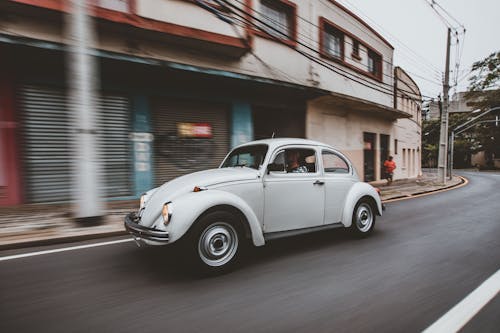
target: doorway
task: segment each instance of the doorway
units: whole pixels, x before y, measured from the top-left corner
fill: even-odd
[[[364,140],[364,182],[375,181],[375,140],[377,134],[373,133],[363,132]]]
[[[387,158],[388,158],[389,154],[389,135],[381,134],[380,135],[380,178],[382,179],[384,176],[385,172],[384,163]]]

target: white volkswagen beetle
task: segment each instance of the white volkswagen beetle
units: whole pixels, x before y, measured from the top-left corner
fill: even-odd
[[[350,161],[341,153],[330,146],[319,142],[301,139],[268,139],[255,141],[238,146],[231,151],[218,168],[181,176],[145,193],[141,198],[139,211],[125,216],[125,227],[138,244],[161,245],[182,241],[201,266],[209,270],[218,271],[234,264],[244,242],[249,241],[256,246],[262,246],[271,239],[338,227],[350,228],[357,235],[366,236],[374,229],[376,215],[382,215],[381,200],[375,188],[368,184],[360,181]]]

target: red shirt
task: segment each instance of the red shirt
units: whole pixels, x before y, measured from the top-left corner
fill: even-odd
[[[387,173],[393,173],[394,169],[396,169],[396,165],[394,161],[385,160],[387,161],[384,162],[384,166]]]

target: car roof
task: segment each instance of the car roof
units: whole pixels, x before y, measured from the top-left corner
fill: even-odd
[[[234,148],[236,148],[250,145],[261,144],[266,144],[272,149],[282,146],[287,145],[305,145],[320,146],[332,149],[335,149],[331,146],[317,141],[299,138],[273,138],[271,139],[267,139],[257,140],[242,144]]]

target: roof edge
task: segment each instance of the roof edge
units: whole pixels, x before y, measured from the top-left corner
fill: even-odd
[[[382,42],[383,42],[392,49],[394,50],[394,46],[390,43],[378,32],[359,16],[343,5],[338,2],[334,0],[328,0],[328,1],[342,10],[355,19],[367,28],[379,38],[380,38]]]

